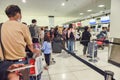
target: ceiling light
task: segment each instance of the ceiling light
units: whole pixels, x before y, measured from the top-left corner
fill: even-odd
[[[22,0],[23,3],[26,3],[26,0]]]
[[[65,3],[60,4],[63,6],[65,6]]]
[[[83,15],[85,13],[80,13],[80,15]]]
[[[104,7],[106,5],[98,5],[98,7]]]
[[[92,12],[92,10],[87,10],[87,12]]]

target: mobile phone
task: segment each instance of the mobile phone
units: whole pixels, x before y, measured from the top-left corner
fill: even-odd
[[[10,72],[12,72],[22,70],[29,68],[34,67],[34,65],[26,64],[28,65],[24,65],[24,66],[12,69],[7,70]]]

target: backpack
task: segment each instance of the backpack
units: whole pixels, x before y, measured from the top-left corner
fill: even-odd
[[[66,36],[66,40],[70,39],[68,37],[68,32],[67,30]]]
[[[68,39],[73,40],[75,39],[73,32],[70,33],[70,38]]]
[[[31,34],[32,39],[35,35],[35,30],[34,26],[30,25],[29,29]]]

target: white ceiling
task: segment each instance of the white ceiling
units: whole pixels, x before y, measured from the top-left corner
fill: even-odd
[[[4,12],[4,11],[6,7],[7,6],[11,4],[15,4],[19,5],[21,9],[23,14],[25,15],[38,16],[48,16],[50,15],[62,17],[80,17],[79,13],[81,12],[85,14],[82,16],[87,16],[87,15],[96,13],[102,10],[109,9],[110,9],[111,0],[67,0],[69,1],[63,0],[26,0],[26,3],[23,3],[22,0],[0,0],[0,15],[6,14]],[[98,8],[97,6],[101,4],[104,4],[105,6],[105,8]],[[91,9],[94,11],[89,13],[87,11],[85,11],[89,9]],[[65,6],[61,6],[61,2],[62,3],[65,2]]]

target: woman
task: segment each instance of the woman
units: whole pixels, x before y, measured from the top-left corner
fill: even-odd
[[[75,39],[75,37],[72,24],[70,24],[68,30],[68,35],[67,33],[68,39],[68,50],[71,52],[75,52],[73,50]]]
[[[81,45],[82,43],[84,47],[83,50],[83,55],[88,55],[86,53],[88,45],[88,44],[90,41],[90,39],[91,35],[89,31],[89,27],[87,25],[84,29],[84,32],[82,34]]]

